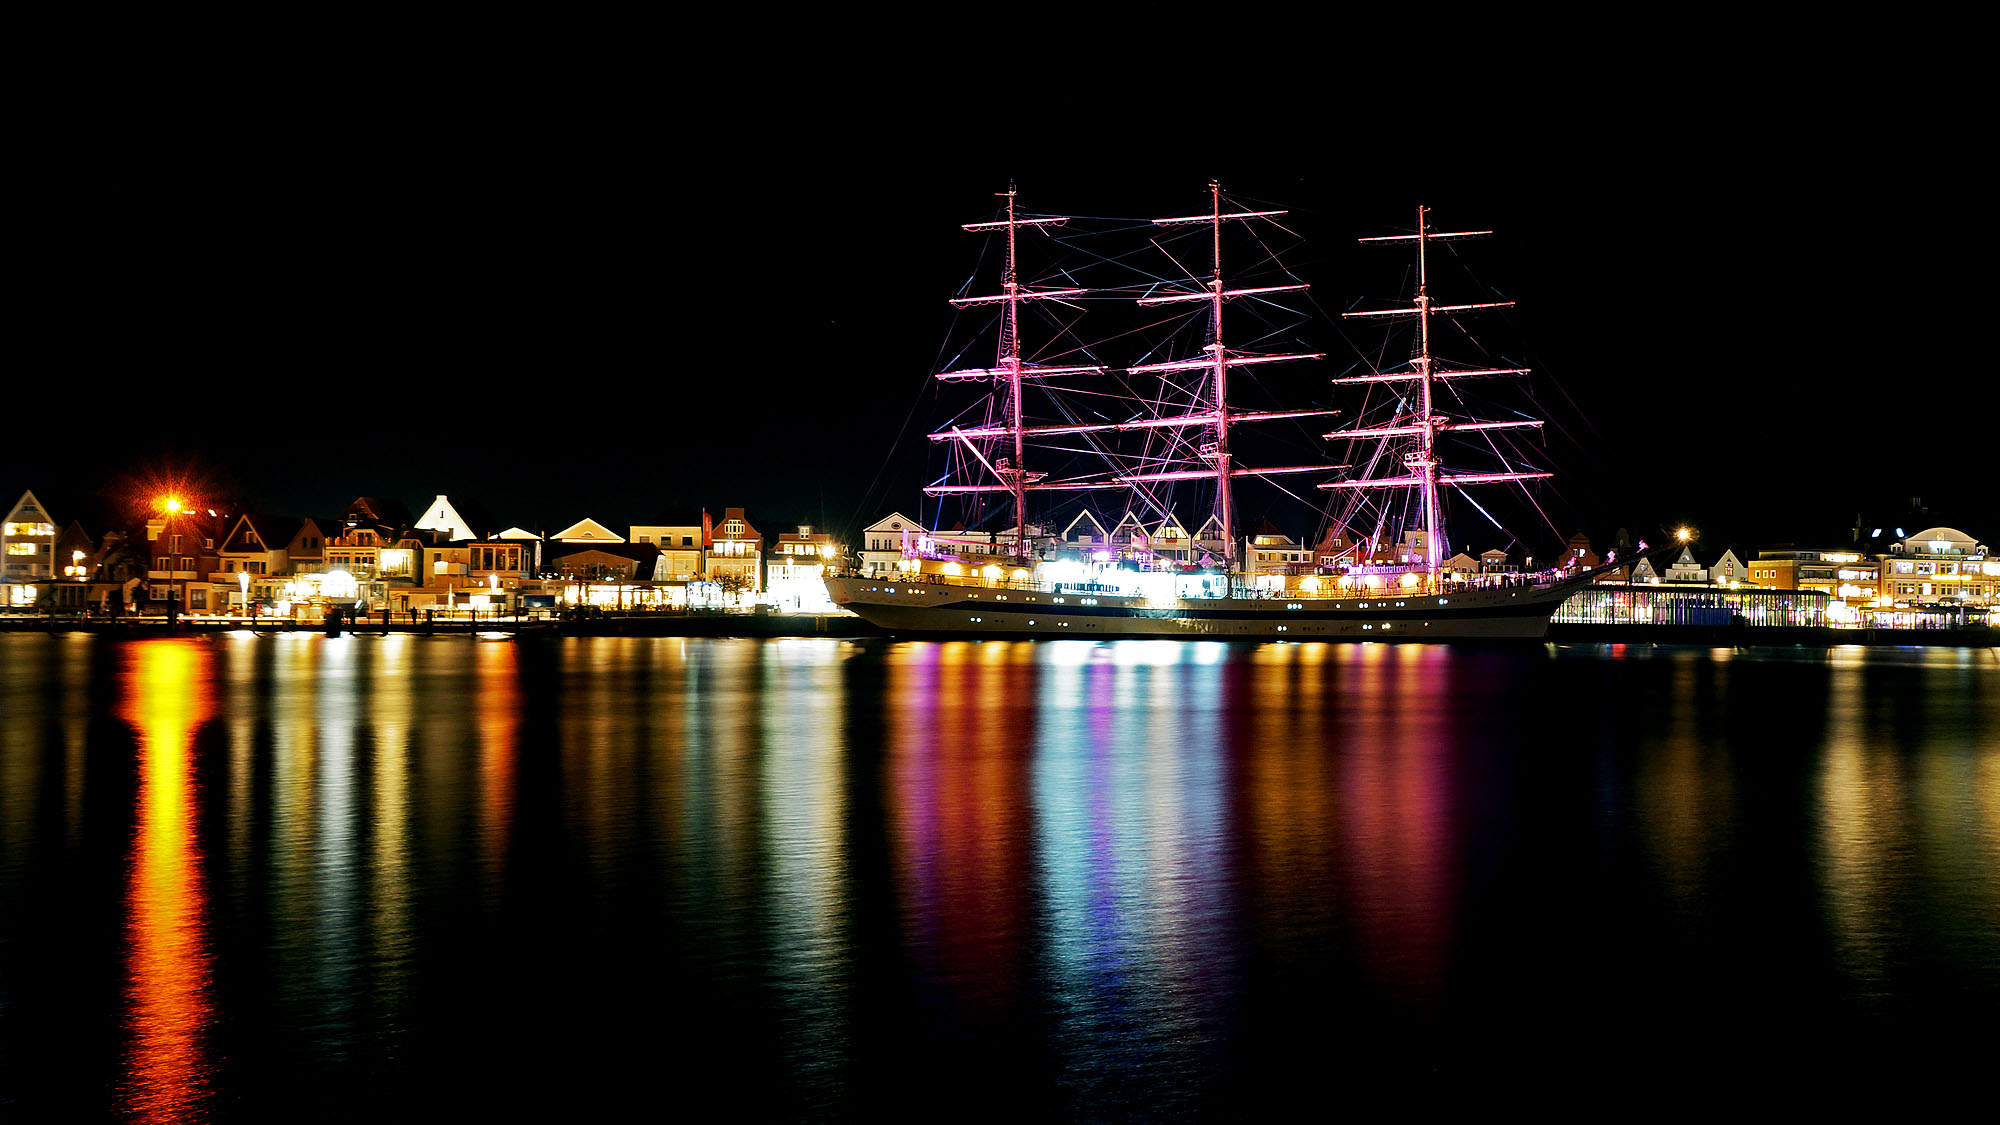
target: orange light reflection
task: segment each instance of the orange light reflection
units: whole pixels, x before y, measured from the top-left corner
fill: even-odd
[[[135,1120],[169,1122],[203,1120],[211,1075],[204,1039],[212,1017],[209,959],[195,825],[195,792],[190,753],[194,732],[213,712],[208,674],[211,657],[204,641],[148,641],[130,646],[124,716],[137,729],[139,757],[138,815],[128,900],[128,1052],[120,1092],[121,1108]]]

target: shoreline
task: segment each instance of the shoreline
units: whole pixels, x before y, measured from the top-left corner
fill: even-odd
[[[562,620],[546,619],[462,621],[342,622],[337,633],[464,636],[504,634],[514,637],[637,636],[886,638],[891,635],[857,616],[802,614],[648,614]],[[1710,626],[1553,623],[1540,643],[1670,644],[1739,647],[2000,647],[2000,633],[1984,625],[1947,629],[1909,629],[1755,626]],[[218,633],[250,629],[261,635],[337,632],[320,622],[258,623],[220,618],[181,618],[170,633],[166,618],[76,619],[19,616],[0,618],[0,632],[88,633],[129,638]]]

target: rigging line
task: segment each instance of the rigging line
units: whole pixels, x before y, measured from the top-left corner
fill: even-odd
[[[1277,272],[1296,281],[1304,281],[1297,273],[1287,265],[1278,251],[1272,248],[1260,233],[1248,223],[1246,232],[1259,248],[1263,250],[1265,257],[1247,268],[1254,270],[1274,263]],[[1271,225],[1284,231],[1299,243],[1303,241],[1297,233],[1272,220]]]
[[[1139,265],[1134,264],[1126,260],[1141,255],[1147,247],[1143,244],[1107,255],[1082,244],[1082,239],[1099,237],[1099,235],[1078,235],[1075,239],[1065,241],[1065,246],[1086,258],[1089,262],[1126,271],[1153,280],[1155,284],[1167,282],[1167,278]],[[1144,288],[1136,282],[1126,282],[1116,286],[1096,287],[1100,292],[1115,293]]]
[[[936,362],[945,354],[947,336],[940,342],[931,370],[918,383],[896,437],[883,457],[874,475],[849,520],[857,526],[867,526],[861,522],[862,514],[869,508],[876,490],[894,459],[895,450],[902,448],[912,422],[927,393],[934,389],[934,371],[946,369]],[[959,314],[954,312],[952,319],[955,325]]]
[[[1180,283],[1202,284],[1194,273],[1188,270],[1172,252],[1157,237],[1151,240],[1152,244],[1177,267],[1182,269],[1185,276]],[[1160,284],[1175,284],[1171,281],[1162,280]]]
[[[1340,318],[1329,311],[1312,290],[1307,290],[1303,294],[1321,322],[1332,327],[1335,333],[1350,349],[1361,363],[1368,366],[1371,373],[1380,374],[1381,368],[1371,364],[1367,355],[1340,325]],[[1349,304],[1350,310],[1359,303],[1358,299]]]
[[[1454,490],[1464,499],[1491,522],[1495,528],[1503,532],[1508,530],[1469,494],[1464,487],[1455,485]]]
[[[1517,482],[1520,486],[1524,495],[1550,529],[1553,535],[1560,541],[1564,539],[1564,534],[1542,507],[1540,503],[1528,490],[1525,482]]]

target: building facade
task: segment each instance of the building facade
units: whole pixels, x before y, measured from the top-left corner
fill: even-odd
[[[23,493],[0,524],[0,607],[25,608],[36,605],[41,587],[55,576],[56,529],[53,519],[30,490]]]

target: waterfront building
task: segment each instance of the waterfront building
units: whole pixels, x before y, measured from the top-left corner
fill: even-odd
[[[1511,574],[1521,573],[1522,566],[1512,561],[1507,551],[1500,548],[1493,548],[1481,553],[1479,560],[1479,573],[1484,575]]]
[[[416,591],[425,585],[426,554],[440,546],[436,533],[355,518],[326,544],[326,580],[320,582],[319,596],[335,601],[346,601],[350,596],[363,608],[384,607],[401,612],[428,600]]]
[[[799,525],[797,533],[781,533],[778,537],[767,565],[765,601],[781,610],[797,612],[831,612],[836,608],[828,596],[824,581],[826,570],[840,555],[840,546],[831,534],[814,532],[810,525]]]
[[[56,613],[78,613],[86,608],[94,566],[93,561],[97,546],[80,521],[72,520],[55,538],[51,558],[56,572],[41,583],[40,592],[34,603],[36,608]]]
[[[1330,527],[1314,550],[1314,563],[1319,568],[1349,567],[1354,561],[1355,541],[1348,535],[1345,528]]]
[[[885,577],[897,573],[897,563],[904,559],[904,551],[913,549],[916,538],[923,531],[920,524],[899,512],[893,512],[867,526],[863,531],[862,547],[859,553],[859,564],[863,574],[875,577]]]
[[[668,508],[657,514],[651,524],[631,526],[628,530],[629,541],[638,544],[654,544],[661,550],[655,580],[684,583],[701,579],[704,573],[706,554],[713,542],[713,520],[703,507]]]
[[[1120,559],[1141,560],[1149,556],[1150,535],[1137,514],[1128,510],[1111,530],[1111,538]]]
[[[1569,597],[1551,618],[1553,623],[1624,625],[1628,624],[1721,627],[1736,625],[1763,627],[1815,627],[1829,624],[1828,597],[1820,592],[1763,589],[1747,586],[1725,590],[1642,585],[1591,585]]]
[[[1441,573],[1446,581],[1459,582],[1470,582],[1481,570],[1480,560],[1465,551],[1459,551],[1441,564]]]
[[[0,524],[0,606],[17,608],[35,606],[41,586],[55,575],[56,531],[53,520],[32,491],[23,493]]]
[[[753,595],[763,592],[763,537],[747,520],[743,508],[724,508],[722,520],[714,528],[711,545],[706,554],[703,575],[707,580],[727,585],[738,584],[742,593]]]
[[[209,602],[216,609],[233,606],[241,613],[252,603],[272,604],[292,600],[283,596],[282,582],[292,579],[295,569],[292,553],[294,546],[319,563],[323,563],[325,533],[313,519],[247,512],[237,517],[225,534],[219,552],[217,572],[211,584]],[[247,587],[237,574],[251,574]]]
[[[969,531],[961,524],[955,524],[950,530],[928,531],[919,526],[909,529],[908,550],[916,557],[951,557],[974,559],[1002,558],[1013,555],[1015,530],[1011,527],[988,531]],[[1043,537],[1046,529],[1033,523],[1025,525],[1030,544]],[[890,573],[898,573],[904,557],[899,551],[890,565]]]
[[[1588,537],[1583,531],[1578,531],[1569,538],[1564,551],[1555,561],[1554,570],[1561,571],[1574,569],[1583,570],[1594,568],[1602,563],[1602,558],[1593,551]]]
[[[610,611],[678,604],[679,599],[669,593],[669,588],[653,582],[651,577],[657,570],[660,551],[657,545],[619,542],[552,544],[543,573],[555,576],[539,586],[536,596],[553,595],[572,605],[591,605]],[[674,593],[684,590],[683,584],[672,584]]]
[[[1987,545],[1959,528],[1932,527],[1891,542],[1887,553],[1879,557],[1879,603],[1899,607],[1928,606],[1973,606],[1984,608],[2000,605],[2000,559],[1996,559]]]
[[[1709,583],[1714,586],[1734,588],[1748,581],[1748,569],[1733,549],[1725,549],[1719,557],[1706,568]]]
[[[1286,574],[1314,567],[1317,552],[1314,548],[1306,546],[1284,533],[1269,521],[1265,521],[1253,535],[1245,541],[1242,557],[1249,574]],[[1216,552],[1211,558],[1219,561],[1222,556]]]
[[[1681,552],[1667,568],[1663,576],[1665,582],[1684,584],[1705,584],[1708,579],[1708,569],[1698,562],[1692,548],[1684,545]]]
[[[211,509],[184,509],[177,499],[170,499],[161,515],[147,521],[148,563],[146,572],[148,600],[176,607],[181,612],[206,613],[215,609],[210,594],[212,577],[220,568],[219,544],[230,521]]]
[[[1191,537],[1177,516],[1170,512],[1148,534],[1147,549],[1159,565],[1185,566],[1191,562]]]
[[[511,610],[520,607],[527,586],[532,582],[533,553],[528,543],[490,539],[441,544],[428,551],[422,590],[411,590],[410,605],[411,609],[492,609]]]
[[[1195,533],[1192,548],[1192,557],[1197,564],[1205,567],[1219,564],[1226,556],[1225,532],[1220,517],[1212,513]]]
[[[1858,620],[1858,607],[1876,604],[1879,598],[1879,564],[1855,551],[1775,549],[1760,551],[1750,565],[1750,584],[1764,588],[1815,591],[1825,593],[1832,599],[1829,612],[1836,622],[1846,624]]]
[[[124,613],[137,598],[149,561],[144,541],[115,528],[104,533],[90,561],[90,573],[85,601],[88,608],[110,614]]]

